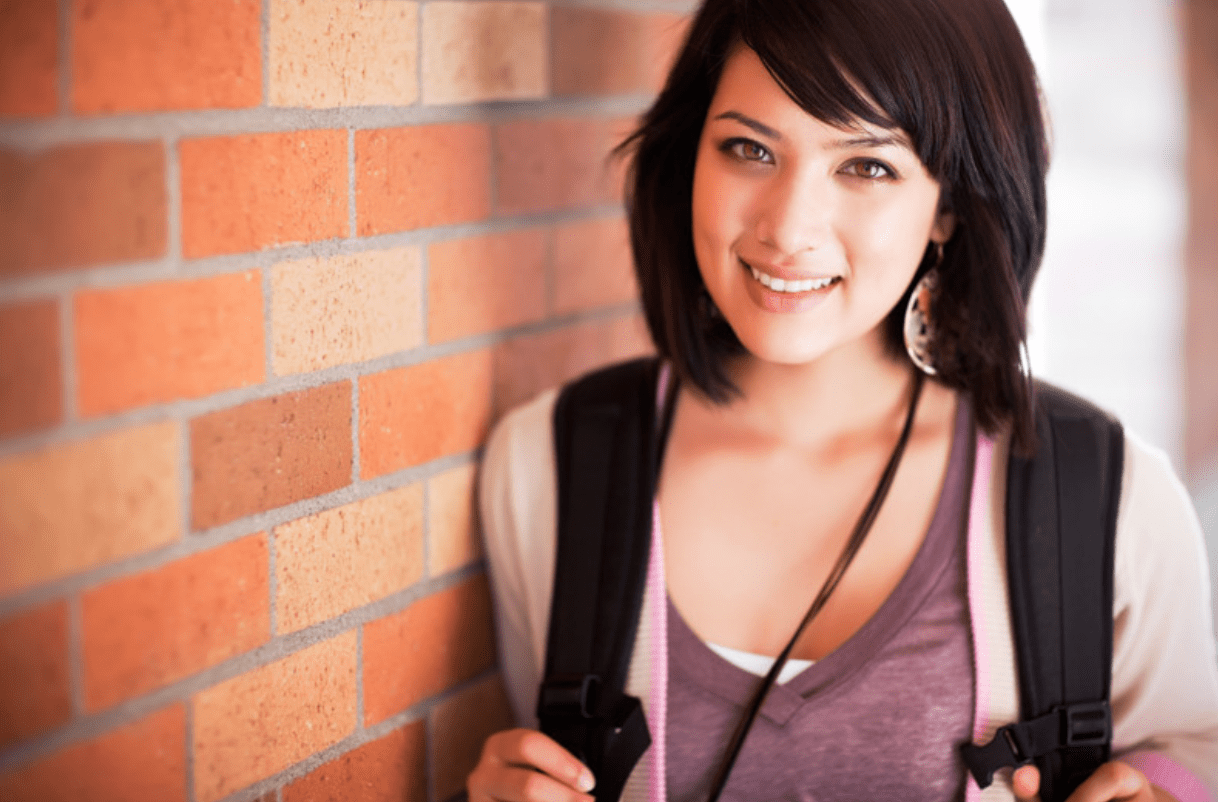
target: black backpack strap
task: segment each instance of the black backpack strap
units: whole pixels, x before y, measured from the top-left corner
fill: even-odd
[[[988,786],[996,769],[1035,762],[1041,774],[1040,797],[1044,802],[1063,800],[1110,756],[1112,731],[1109,703],[1111,677],[1114,540],[1124,453],[1124,436],[1120,423],[1089,403],[1049,384],[1036,384],[1037,453],[1030,459],[1011,456],[1008,467],[1006,520],[1008,573],[1012,626],[1020,687],[1022,721],[1002,727],[987,746],[964,745],[963,757],[981,787]]]
[[[658,464],[655,406],[659,362],[654,359],[642,359],[607,368],[577,380],[562,390],[554,410],[554,432],[558,489],[556,569],[548,635],[545,672],[537,707],[541,729],[586,763],[598,780],[594,794],[598,800],[617,800],[632,769],[651,741],[639,700],[624,693],[645,587],[651,535],[651,512]]]

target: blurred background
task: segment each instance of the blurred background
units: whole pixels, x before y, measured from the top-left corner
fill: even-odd
[[[635,301],[620,200],[620,170],[604,158],[656,92],[692,4],[686,0],[0,0],[0,800],[447,800],[458,796],[485,734],[505,724],[472,491],[481,442],[501,411],[592,366],[649,349]],[[1099,401],[1169,456],[1198,503],[1214,563],[1218,550],[1218,3],[1204,0],[1010,0],[1041,69],[1055,134],[1049,249],[1032,305],[1031,361],[1036,372]]]

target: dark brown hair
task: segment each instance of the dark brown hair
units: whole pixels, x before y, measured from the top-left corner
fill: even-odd
[[[842,126],[858,120],[905,131],[922,163],[941,186],[942,206],[958,218],[954,234],[945,246],[934,318],[937,329],[932,354],[941,382],[970,394],[979,425],[990,432],[1009,419],[1018,448],[1031,449],[1030,383],[1024,361],[1027,299],[1043,252],[1046,220],[1045,175],[1048,159],[1039,90],[1033,64],[1003,0],[707,0],[696,15],[663,90],[637,130],[617,151],[632,154],[627,190],[631,239],[646,320],[659,353],[672,361],[680,376],[716,401],[726,401],[736,391],[726,373],[725,359],[744,348],[710,303],[695,260],[691,228],[691,198],[695,159],[704,120],[726,59],[740,43],[752,49],[794,102],[816,118]],[[901,324],[911,286],[884,322],[886,345],[895,352],[904,353]],[[929,247],[913,281],[933,267],[934,253]]]

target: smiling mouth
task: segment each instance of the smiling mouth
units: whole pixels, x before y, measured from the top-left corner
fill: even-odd
[[[754,279],[771,291],[783,293],[801,293],[826,289],[841,280],[840,276],[794,280],[775,277],[763,272],[741,260],[742,265],[750,271]]]

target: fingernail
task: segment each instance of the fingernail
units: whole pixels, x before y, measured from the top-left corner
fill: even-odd
[[[583,768],[577,781],[577,786],[578,790],[584,793],[589,793],[595,786],[595,779],[589,769]]]

